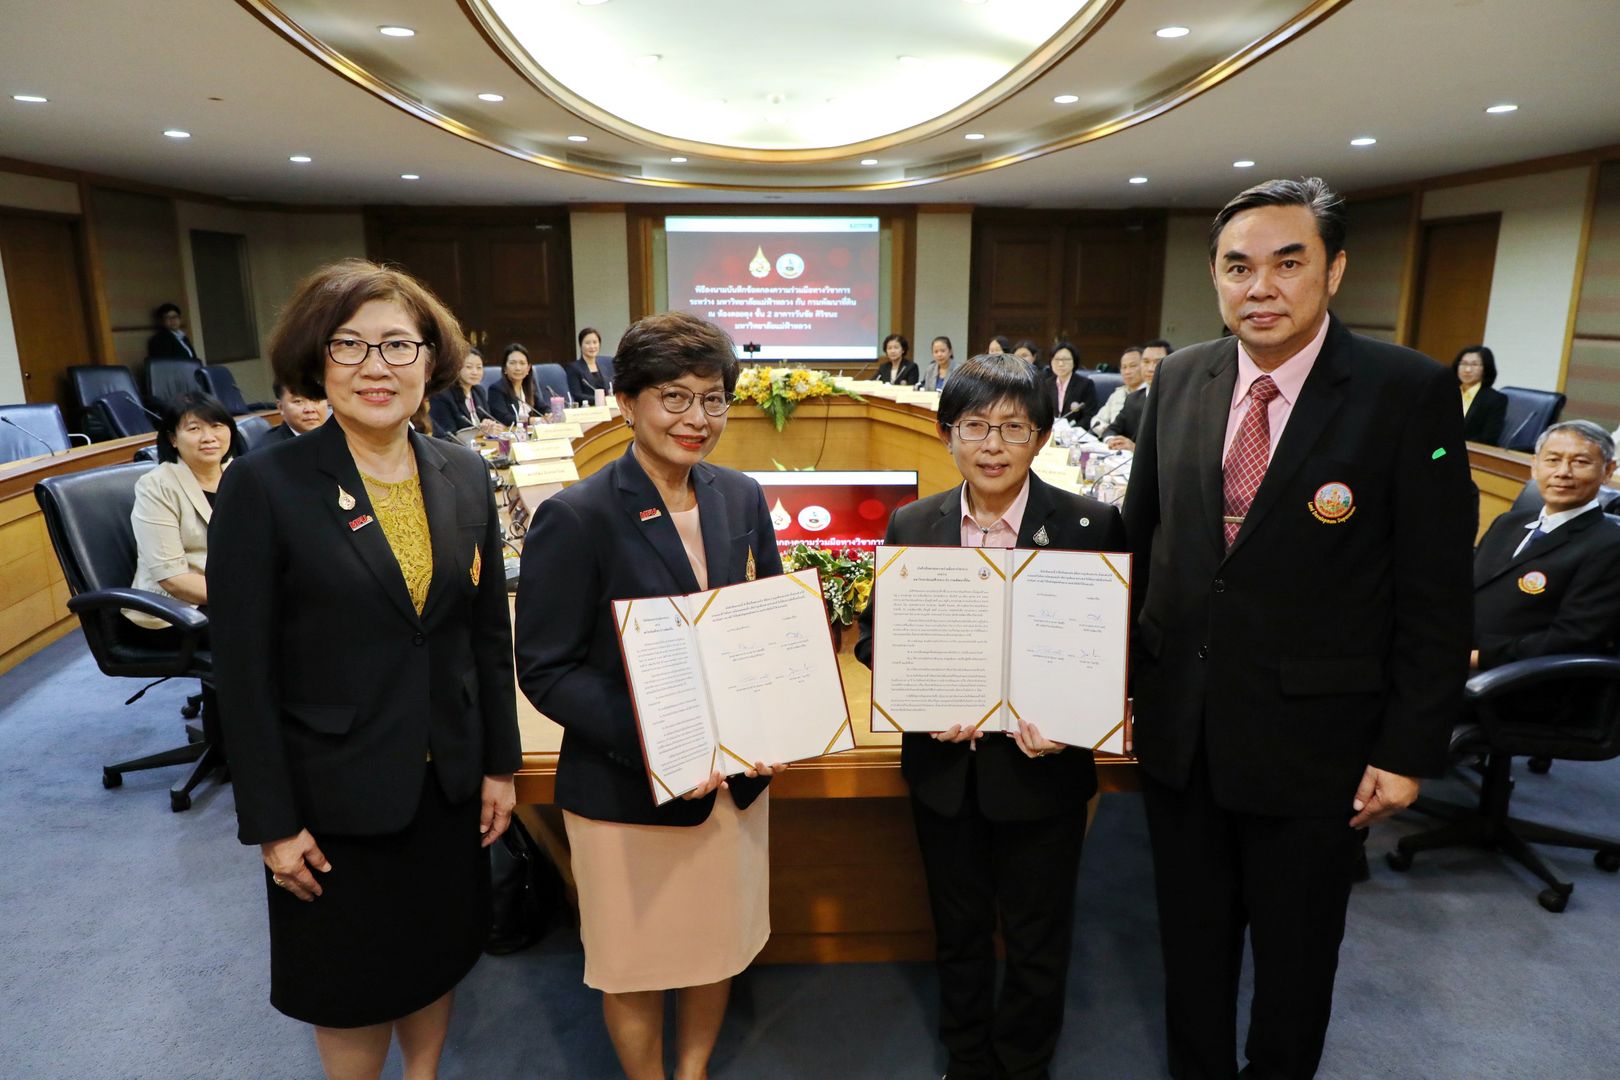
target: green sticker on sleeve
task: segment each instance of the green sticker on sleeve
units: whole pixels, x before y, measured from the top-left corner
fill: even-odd
[[[1431,460],[1437,460],[1445,456],[1447,452],[1445,448],[1441,447],[1436,449],[1431,456]]]

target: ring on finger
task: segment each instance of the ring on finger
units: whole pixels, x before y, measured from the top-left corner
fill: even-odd
[[[279,876],[272,874],[272,881],[276,886],[285,888],[287,886],[287,882]]]

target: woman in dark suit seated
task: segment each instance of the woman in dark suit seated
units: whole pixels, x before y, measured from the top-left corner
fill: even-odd
[[[919,373],[918,365],[909,359],[910,341],[902,334],[892,333],[883,340],[882,347],[884,359],[879,365],[874,377],[876,381],[887,382],[897,385],[917,385]]]
[[[599,330],[587,326],[578,333],[579,357],[564,366],[568,382],[567,391],[571,402],[587,405],[594,404],[596,391],[612,392],[615,370],[613,357],[600,354],[602,339]]]
[[[1493,388],[1497,377],[1497,369],[1492,350],[1482,345],[1470,345],[1461,350],[1451,363],[1460,385],[1464,415],[1464,435],[1466,440],[1492,445],[1500,443],[1505,422],[1508,400],[1505,394]]]
[[[1083,428],[1095,413],[1098,405],[1095,385],[1089,377],[1076,371],[1078,352],[1070,343],[1063,341],[1055,345],[1050,358],[1050,367],[1053,389],[1053,400],[1058,418],[1066,419]]]
[[[777,767],[761,764],[727,780],[719,772],[680,799],[655,806],[622,662],[611,601],[689,593],[782,572],[769,512],[759,484],[737,472],[703,463],[722,435],[739,370],[732,343],[720,329],[689,314],[671,313],[641,319],[620,341],[615,395],[635,441],[618,461],[540,504],[526,537],[516,615],[517,678],[529,701],[566,730],[557,766],[556,801],[563,810],[578,890],[586,984],[604,992],[603,1015],[624,1072],[632,1080],[663,1080],[664,991],[678,989],[676,1077],[703,1077],[721,1025],[732,977],[749,965],[769,936],[768,778]]]
[[[481,954],[491,919],[488,847],[508,826],[521,757],[510,658],[510,630],[498,517],[484,462],[472,451],[410,432],[410,422],[425,394],[452,381],[468,348],[453,316],[413,278],[362,260],[347,260],[318,271],[299,286],[272,335],[270,356],[277,380],[299,393],[328,399],[334,416],[322,427],[271,452],[243,457],[226,475],[211,537],[210,594],[217,684],[242,842],[260,848],[269,907],[272,1005],[314,1027],[317,1047],[329,1077],[377,1076],[397,1033],[408,1077],[434,1076],[447,1029],[453,990]]]
[[[453,440],[457,432],[469,428],[480,428],[486,432],[492,432],[499,427],[489,410],[487,394],[482,385],[484,371],[482,356],[477,350],[469,348],[459,362],[452,383],[430,397],[430,413],[433,430],[442,439]]]
[[[520,343],[508,344],[503,353],[501,378],[487,393],[489,412],[499,424],[509,426],[529,423],[533,416],[549,407],[549,393],[542,399],[539,394],[527,351]]]
[[[1098,785],[1091,750],[1055,743],[1021,720],[1018,732],[1003,735],[957,726],[938,734],[905,734],[900,763],[908,785],[934,920],[940,995],[940,1035],[949,1055],[948,1077],[1045,1077],[1060,1033],[1073,926],[1075,886],[1088,808]],[[885,544],[1123,551],[1125,542],[1121,516],[1112,506],[1051,487],[1029,471],[1052,428],[1048,378],[1020,357],[984,355],[960,365],[941,394],[937,428],[965,483],[903,507],[890,517]],[[855,654],[864,663],[872,663],[873,613],[867,608]],[[1005,972],[997,1001],[995,932],[998,920],[1005,949]]]

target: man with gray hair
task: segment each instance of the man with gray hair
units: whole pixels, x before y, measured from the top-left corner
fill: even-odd
[[[1615,443],[1604,429],[1590,421],[1576,420],[1551,425],[1537,440],[1532,475],[1545,505],[1539,510],[1511,511],[1496,518],[1477,548],[1474,561],[1475,621],[1474,669],[1487,669],[1516,660],[1559,653],[1614,653],[1620,637],[1620,523],[1605,516],[1600,489],[1615,469]]]

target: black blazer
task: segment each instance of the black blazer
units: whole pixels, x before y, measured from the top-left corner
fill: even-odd
[[[1049,375],[1049,385],[1055,409],[1055,415],[1060,418],[1067,417],[1073,422],[1083,427],[1088,424],[1099,406],[1094,382],[1087,376],[1077,371],[1071,375],[1062,400],[1057,399],[1058,382],[1055,375]],[[1078,406],[1071,414],[1071,406]]]
[[[165,327],[160,329],[149,337],[146,356],[150,358],[202,359],[195,353],[195,347],[188,335],[183,341],[180,336]]]
[[[1480,652],[1480,669],[1486,669],[1516,660],[1561,653],[1615,653],[1620,636],[1620,524],[1595,507],[1537,540],[1515,558],[1513,552],[1528,534],[1525,526],[1538,519],[1539,511],[1510,512],[1494,520],[1474,556],[1474,645]]]
[[[613,357],[599,354],[596,359],[598,370],[593,376],[583,358],[577,358],[563,365],[567,381],[567,393],[571,401],[586,404],[593,404],[595,389],[610,391],[614,374]]]
[[[472,394],[475,405],[474,415],[469,415],[466,408],[465,397],[458,383],[436,394],[430,399],[429,412],[434,434],[443,439],[452,439],[456,431],[470,427],[476,427],[483,418],[493,415],[489,410],[487,393],[482,385],[473,385]]]
[[[269,432],[260,439],[255,450],[282,442],[290,441],[298,436],[285,421],[270,428]]]
[[[299,832],[369,835],[396,832],[413,820],[428,765],[452,803],[479,796],[482,776],[512,774],[522,763],[510,655],[511,634],[498,518],[485,463],[472,451],[411,435],[432,540],[434,573],[422,615],[418,616],[380,524],[353,524],[374,511],[336,419],[304,436],[243,457],[225,473],[210,531],[210,620],[221,717],[234,786],[241,842],[262,843]]]
[[[488,410],[495,420],[505,426],[511,426],[517,422],[519,397],[513,392],[509,383],[503,378],[487,390],[486,395]],[[537,382],[535,386],[536,402],[531,408],[530,416],[549,412],[551,394],[548,389]]]
[[[896,374],[891,361],[885,360],[880,364],[874,377],[875,381],[890,382],[896,385],[916,385],[919,378],[919,368],[915,362],[903,359]]]
[[[1139,610],[1133,641],[1134,748],[1144,767],[1162,783],[1182,788],[1202,742],[1216,802],[1228,810],[1271,815],[1344,816],[1367,764],[1408,776],[1439,775],[1466,678],[1472,615],[1468,567],[1478,510],[1463,442],[1455,376],[1416,352],[1353,334],[1333,317],[1321,353],[1306,381],[1234,546],[1227,552],[1223,536],[1223,441],[1237,374],[1236,339],[1226,338],[1180,350],[1159,364],[1139,437],[1125,507]],[[1332,484],[1349,491],[1353,504],[1345,515],[1327,498]]]
[[[1035,820],[1078,809],[1098,790],[1093,754],[1088,748],[1072,747],[1040,759],[1026,758],[1010,735],[993,733],[981,738],[975,751],[966,744],[942,743],[926,733],[906,733],[902,738],[901,767],[915,797],[935,812],[951,818],[959,815],[970,778],[975,781],[979,808],[986,818],[997,821]],[[1110,505],[1052,487],[1031,472],[1029,495],[1016,546],[1034,549],[1034,535],[1044,527],[1054,550],[1125,551],[1125,535],[1119,511]],[[958,547],[961,540],[961,485],[895,510],[886,531],[885,544]],[[855,655],[864,664],[872,663],[873,610],[870,605],[862,617]]]
[[[1481,386],[1464,417],[1464,435],[1466,440],[1492,445],[1499,445],[1505,423],[1508,400],[1505,394],[1490,387]]]
[[[1115,419],[1102,433],[1103,438],[1118,435],[1130,439],[1134,442],[1139,440],[1143,420],[1146,413],[1149,394],[1145,386],[1128,394]]]
[[[605,468],[541,503],[526,533],[515,625],[518,685],[535,707],[566,729],[557,766],[556,803],[565,809],[593,820],[691,827],[707,820],[715,797],[654,805],[612,614],[612,600],[695,593],[699,587],[676,528],[654,485],[631,450]],[[755,481],[734,470],[699,463],[692,472],[711,588],[743,582],[751,560],[757,576],[780,575],[782,567],[763,492]],[[736,775],[728,781],[734,802],[747,808],[769,781]]]

